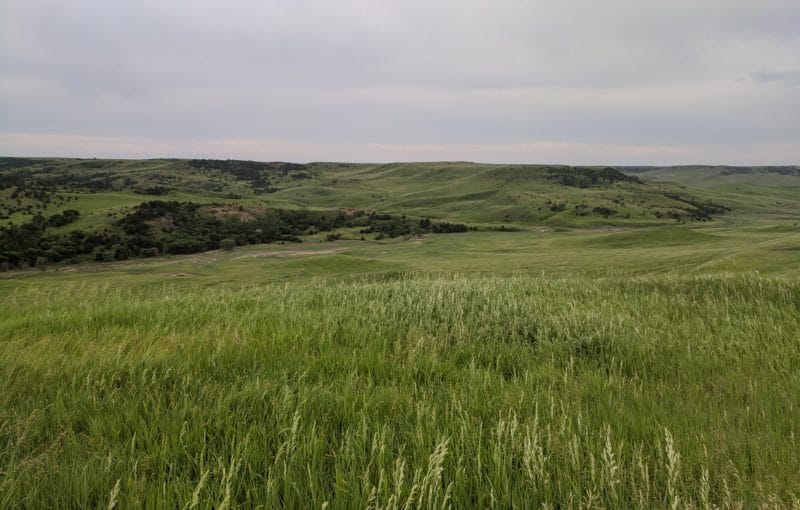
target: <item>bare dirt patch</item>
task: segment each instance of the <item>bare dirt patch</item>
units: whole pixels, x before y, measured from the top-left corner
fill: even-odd
[[[238,217],[243,222],[254,221],[260,211],[255,209],[244,208],[240,206],[226,206],[208,206],[203,208],[203,211],[213,216],[218,219],[223,219],[231,216]]]
[[[156,231],[161,232],[168,232],[172,230],[174,226],[171,219],[167,217],[161,217],[146,221],[145,223],[153,227]]]

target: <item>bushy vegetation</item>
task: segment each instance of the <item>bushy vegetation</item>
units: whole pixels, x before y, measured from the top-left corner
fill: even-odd
[[[14,170],[28,167],[33,166],[39,164],[42,160],[30,158],[10,157],[0,157],[0,172],[4,172],[10,170]]]
[[[424,218],[417,220],[404,217],[394,217],[390,215],[382,214],[371,214],[369,217],[369,226],[359,232],[369,234],[376,233],[379,240],[385,237],[390,238],[404,236],[417,236],[429,233],[461,233],[469,231],[467,225],[458,223],[442,222],[432,222],[429,218]]]
[[[76,263],[83,259],[105,262],[140,257],[150,257],[162,254],[192,254],[221,248],[223,240],[231,241],[236,245],[282,242],[301,242],[300,236],[311,233],[332,231],[338,228],[363,227],[361,233],[376,233],[379,238],[428,233],[454,233],[467,231],[467,225],[444,222],[433,222],[429,219],[415,220],[361,211],[351,214],[335,211],[270,209],[246,210],[242,207],[220,204],[209,206],[191,202],[159,201],[142,202],[115,224],[116,229],[97,232],[88,232],[78,229],[68,232],[48,231],[48,227],[61,227],[74,221],[79,215],[79,211],[69,210],[53,215],[46,219],[38,214],[32,221],[20,226],[0,227],[0,269],[5,270],[27,265],[31,267],[66,261]],[[340,234],[329,234],[328,241],[341,239]]]
[[[186,254],[218,249],[223,239],[232,239],[238,244],[250,244],[283,241],[299,242],[297,235],[302,233],[307,226],[294,211],[264,211],[258,216],[253,216],[250,221],[242,221],[239,216],[232,214],[221,218],[200,212],[201,205],[189,202],[161,201],[153,201],[140,204],[135,211],[127,215],[118,223],[130,240],[129,244],[142,246],[153,245],[163,252],[174,254]]]
[[[3,291],[0,323],[0,508],[142,507],[221,508],[740,508],[796,508],[800,501],[800,458],[797,454],[800,382],[800,287],[796,281],[748,277],[501,278],[417,275],[394,280],[271,286],[229,290],[164,286],[160,288],[62,282]]]
[[[5,172],[0,172],[0,186],[7,187],[16,186],[22,191],[29,188],[35,191],[40,191],[44,190],[52,192],[57,186],[72,191],[87,191],[94,192],[114,189],[117,179],[114,174],[108,171],[81,173],[63,171],[55,172],[36,172],[27,168]],[[125,184],[120,181],[120,187]],[[104,168],[100,166],[96,168]]]
[[[229,174],[239,180],[248,181],[255,189],[270,189],[271,179],[277,176],[290,177],[296,180],[311,178],[311,173],[306,165],[293,163],[277,162],[268,163],[251,161],[233,160],[194,159],[187,162],[190,168],[215,171]]]
[[[79,254],[87,254],[92,252],[98,239],[96,236],[88,236],[82,232],[74,232],[66,235],[47,233],[47,227],[60,227],[73,222],[78,218],[80,212],[73,210],[66,210],[62,213],[58,213],[46,218],[40,215],[35,215],[32,221],[21,226],[0,227],[0,270],[6,270],[25,263],[31,266],[41,265],[47,262],[57,262],[69,259],[73,259]]]
[[[666,193],[667,197],[677,201],[682,202],[688,206],[680,208],[694,219],[701,220],[710,220],[713,214],[719,214],[730,211],[731,208],[714,202],[709,200],[700,200],[693,197],[680,195],[672,193]],[[676,211],[671,214],[676,218],[680,217]]]
[[[642,183],[640,179],[634,176],[626,174],[614,168],[606,167],[601,169],[574,167],[547,167],[547,178],[564,186],[583,188],[608,185],[620,182]]]

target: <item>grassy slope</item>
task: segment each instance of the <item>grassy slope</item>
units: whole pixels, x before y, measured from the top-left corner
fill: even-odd
[[[40,159],[38,164],[30,167],[36,174],[53,175],[64,173],[75,175],[87,175],[105,172],[111,173],[116,178],[115,189],[92,192],[86,191],[73,192],[61,189],[57,194],[73,198],[66,203],[34,210],[47,216],[68,209],[77,209],[81,214],[80,221],[62,228],[68,229],[83,228],[91,229],[110,226],[114,217],[120,217],[128,209],[143,201],[157,199],[188,200],[199,202],[223,201],[224,197],[232,193],[247,192],[247,187],[228,176],[211,176],[189,171],[185,162],[176,160],[100,160]],[[135,189],[164,184],[174,190],[168,198],[135,193]],[[10,222],[23,223],[31,218],[31,214],[17,212],[5,220],[0,220],[0,225]],[[11,204],[11,189],[0,190],[0,206],[4,201]],[[223,186],[223,191],[216,192],[207,189],[214,185]],[[42,205],[23,198],[22,204]],[[126,185],[121,181],[126,178],[133,180],[134,184]]]
[[[43,160],[29,168],[36,175],[87,175],[109,172],[116,178],[114,189],[90,193],[62,193],[76,198],[63,205],[32,211],[51,214],[70,207],[79,210],[84,218],[74,228],[110,225],[114,214],[119,215],[128,207],[145,200],[162,199],[227,202],[256,206],[335,208],[354,208],[479,223],[507,223],[578,227],[615,224],[620,225],[658,225],[675,221],[657,218],[654,213],[680,212],[686,204],[664,195],[671,192],[692,193],[667,184],[622,182],[586,188],[561,185],[547,176],[547,167],[512,165],[483,165],[468,163],[410,163],[380,165],[320,163],[308,165],[312,179],[278,179],[273,182],[279,191],[272,193],[255,193],[247,181],[238,181],[228,174],[192,169],[182,160],[103,161],[87,160]],[[133,193],[135,189],[156,185],[171,188],[170,194],[164,198]],[[1,222],[25,222],[31,215],[17,212]],[[615,210],[616,214],[607,217],[591,212],[596,206]],[[575,215],[575,206],[584,205],[588,215]],[[551,211],[551,204],[563,204],[564,211]],[[9,200],[10,190],[0,191],[0,199]],[[134,184],[124,184],[123,179],[128,179]]]
[[[116,282],[68,284],[6,291],[0,317],[0,473],[0,507],[98,507],[118,499],[120,507],[181,506],[196,499],[202,509],[229,505],[304,508],[331,503],[331,508],[394,507],[394,502],[428,509],[450,501],[455,507],[540,508],[544,502],[565,507],[653,508],[732,504],[776,506],[797,504],[800,373],[798,281],[734,277],[687,278],[658,275],[628,278],[418,277],[379,282],[319,283],[244,289],[121,286]]]
[[[316,175],[314,179],[297,183],[269,196],[269,203],[277,205],[332,208],[349,207],[467,222],[533,224],[576,227],[612,224],[637,225],[658,225],[666,222],[654,216],[654,211],[673,211],[686,205],[664,195],[677,189],[673,186],[651,183],[620,182],[609,185],[586,188],[565,186],[547,178],[546,167],[514,165],[482,165],[470,163],[403,163],[380,165],[315,164]],[[583,203],[588,210],[598,206],[616,210],[617,214],[607,218],[594,214],[582,217],[574,214],[574,207]],[[552,211],[549,206],[554,203],[564,204],[565,211]]]
[[[646,229],[578,230],[567,231],[533,230],[518,232],[472,232],[464,234],[429,235],[421,240],[360,241],[357,233],[345,233],[346,240],[333,243],[319,242],[325,234],[310,236],[301,244],[240,247],[232,252],[217,251],[187,256],[175,256],[110,263],[87,263],[76,266],[63,266],[42,271],[38,269],[0,274],[0,282],[7,287],[37,287],[78,279],[97,282],[114,281],[122,285],[133,285],[146,281],[209,286],[222,284],[234,287],[318,278],[337,280],[368,274],[376,278],[392,277],[400,273],[421,272],[512,274],[516,272],[556,275],[585,274],[591,276],[650,273],[655,272],[701,274],[755,272],[790,277],[800,275],[800,232],[762,229],[740,229],[727,225],[691,229],[676,226]]]
[[[800,236],[789,190],[771,188],[718,221],[685,226],[559,230],[515,219],[526,231],[431,235],[420,241],[362,241],[351,231],[342,242],[324,243],[316,235],[300,245],[263,245],[195,255],[18,272],[0,280],[0,485],[0,507],[98,507],[118,499],[118,507],[197,506],[319,507],[327,500],[332,508],[416,506],[426,509],[446,500],[458,507],[572,507],[643,508],[728,505],[774,508],[800,505],[797,448],[800,383]],[[287,190],[242,202],[329,207],[342,197],[375,209],[462,219],[507,219],[500,192],[463,199],[497,178],[454,163],[455,182],[430,169],[414,184],[419,165],[325,167],[335,193],[320,181],[285,183]],[[735,192],[707,187],[692,192],[722,200],[739,200]],[[436,202],[424,185],[452,198]],[[214,200],[214,193],[195,191],[193,196]],[[777,204],[773,194],[784,194],[787,207]],[[550,193],[582,192],[555,187]]]
[[[734,208],[741,218],[770,227],[776,223],[783,224],[789,222],[794,226],[798,225],[796,211],[800,210],[800,167],[767,167],[686,166],[682,167],[658,167],[638,169],[631,174],[647,180],[680,185],[715,200],[722,201]]]

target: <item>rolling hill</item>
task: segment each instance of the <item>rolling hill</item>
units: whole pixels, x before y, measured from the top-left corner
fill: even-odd
[[[524,225],[581,226],[628,224],[654,225],[677,220],[700,220],[725,210],[695,193],[672,185],[647,181],[611,168],[453,163],[408,163],[376,165],[329,163],[300,164],[210,160],[97,160],[6,158],[0,160],[0,221],[22,223],[36,214],[46,215],[74,208],[82,214],[76,227],[108,225],[108,219],[143,201],[155,199],[206,203],[221,202],[263,207],[337,209],[358,209],[480,223],[516,223]]]
[[[441,163],[380,165],[259,163],[243,161],[0,159],[1,241],[26,244],[20,264],[0,277],[0,508],[151,507],[214,508],[232,505],[273,508],[441,508],[585,507],[622,508],[796,508],[800,478],[797,452],[800,335],[800,214],[791,186],[751,182],[764,176],[741,174],[706,178],[684,171]]]
[[[64,262],[125,260],[144,256],[197,253],[222,247],[273,242],[301,242],[323,233],[323,240],[333,241],[347,237],[364,241],[470,231],[522,231],[537,229],[653,228],[700,225],[761,229],[796,228],[800,206],[800,175],[795,167],[724,168],[720,167],[619,168],[546,165],[498,165],[452,162],[377,164],[259,162],[231,160],[115,160],[36,158],[0,158],[0,262],[5,269]],[[645,237],[658,240],[660,232]]]

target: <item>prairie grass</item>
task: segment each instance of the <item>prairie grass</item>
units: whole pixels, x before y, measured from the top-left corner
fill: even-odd
[[[800,282],[793,279],[736,276],[536,277],[443,276],[419,273],[384,281],[313,282],[234,289],[164,286],[158,288],[59,281],[52,286],[7,288],[0,295],[0,504],[4,508],[449,508],[800,508],[800,401]]]

